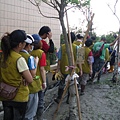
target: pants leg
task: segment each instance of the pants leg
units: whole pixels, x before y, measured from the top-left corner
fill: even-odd
[[[97,72],[96,68],[96,64],[98,64],[96,59],[95,61],[94,59],[94,62],[92,68],[93,66],[92,70],[93,68],[92,78],[91,76],[92,82],[95,76],[96,71]]]
[[[35,94],[29,94],[29,100],[27,104],[27,108],[26,112],[25,117],[26,118],[29,120],[33,120],[34,116],[36,115],[38,104],[38,93],[33,93]]]
[[[12,107],[3,106],[4,113],[3,120],[13,120],[13,115],[14,117],[13,112],[13,111]]]
[[[92,75],[91,79],[93,80],[95,76],[95,72],[94,69]]]
[[[62,95],[64,91],[65,84],[65,80],[66,76],[64,76],[64,79],[60,81],[58,91],[58,97],[56,98],[61,99]]]
[[[4,119],[2,120],[24,120],[25,116],[26,109],[27,103],[28,102],[20,102],[8,101],[4,101],[2,102],[3,106],[4,114]]]
[[[44,95],[46,92],[49,88],[49,84],[48,73],[46,73],[46,83],[47,87],[44,91]]]
[[[94,61],[93,67],[93,71],[92,80],[94,77],[96,72],[99,72],[98,77],[98,79],[99,81],[102,73],[102,69],[100,68],[102,68],[104,64],[104,60],[100,59],[101,58],[96,58]]]
[[[99,70],[98,79],[97,80],[99,81],[102,73],[102,69],[101,69],[103,66],[105,62],[103,61],[105,60],[100,59],[99,64]]]
[[[39,98],[38,103],[38,108],[40,109],[44,109],[44,91],[39,91],[38,94],[38,100]]]
[[[38,102],[37,115],[36,113],[37,117],[37,120],[43,120],[43,116],[44,106],[44,91],[39,91],[38,94],[38,100],[39,98]]]
[[[61,99],[64,89],[65,88],[61,89],[59,87],[58,92],[58,97],[56,98]]]

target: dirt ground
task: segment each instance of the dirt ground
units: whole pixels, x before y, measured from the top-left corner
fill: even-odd
[[[89,84],[86,86],[85,95],[81,96],[80,97],[80,102],[81,116],[82,114],[81,120],[120,120],[120,82],[118,82],[118,85],[111,83],[112,73],[108,73],[102,75],[100,83]],[[54,99],[57,95],[57,87],[54,87],[54,88],[47,90],[46,94],[45,95],[45,106],[46,108],[44,112],[44,120],[53,120],[53,116],[58,104],[54,102]],[[56,115],[56,116],[55,120],[66,120],[66,116],[67,118],[69,115],[69,104],[66,103],[66,97],[65,97]],[[0,120],[2,120],[3,114],[3,112],[0,112]]]
[[[80,105],[82,118],[80,119],[85,120],[120,120],[120,84],[118,81],[118,85],[114,84],[110,81],[113,75],[112,73],[108,73],[102,75],[100,83],[95,82],[94,84],[89,84],[86,86],[85,95],[81,96],[80,97]],[[45,95],[45,103],[46,109],[44,113],[45,119],[46,120],[53,120],[53,116],[55,111],[57,107],[57,103],[54,102],[54,99],[57,95],[57,87],[54,87],[54,88],[47,91]],[[66,99],[65,97],[57,113],[56,118],[55,120],[66,120],[66,116],[67,118],[69,115],[69,104],[66,103]]]

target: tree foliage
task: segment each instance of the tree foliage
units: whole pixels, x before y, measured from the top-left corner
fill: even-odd
[[[94,31],[93,36],[95,36],[96,40],[94,41],[100,41],[102,37],[105,37],[106,39],[106,43],[110,43],[114,41],[118,35],[118,32],[111,32],[105,35],[106,34],[100,35],[102,36],[97,36],[95,32]]]

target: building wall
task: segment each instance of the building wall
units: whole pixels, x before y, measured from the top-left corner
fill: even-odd
[[[60,33],[61,33],[60,29],[60,25],[59,20],[51,18],[46,18],[41,15],[36,7],[33,5],[27,0],[0,0],[0,36],[1,36],[6,32],[11,32],[16,29],[21,29],[26,31],[26,33],[33,34],[38,32],[40,28],[41,27],[45,25],[49,26],[51,29],[53,34],[52,38],[54,42],[56,47],[59,48],[60,42]],[[44,14],[50,16],[57,16],[57,14],[55,10],[50,8],[46,4],[40,3],[41,5],[41,9]]]

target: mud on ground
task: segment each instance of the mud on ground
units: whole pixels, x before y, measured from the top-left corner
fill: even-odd
[[[113,73],[108,73],[102,75],[100,83],[89,84],[86,86],[85,95],[81,96],[80,97],[80,106],[81,110],[82,120],[120,120],[120,84],[118,81],[118,85],[114,84],[110,81],[112,78]],[[55,111],[57,107],[57,103],[54,102],[54,99],[57,95],[57,87],[51,89],[46,92],[45,99],[45,106],[49,108],[44,112],[45,119],[49,120],[53,120],[53,116]],[[58,111],[57,115],[55,120],[65,120],[69,115],[69,104],[66,104],[66,98],[63,99],[65,100],[63,100],[59,110]]]
[[[80,97],[80,106],[81,110],[82,120],[120,120],[120,82],[118,82],[118,85],[113,84],[110,80],[112,79],[112,73],[102,74],[101,80],[99,84],[95,82],[93,85],[89,84],[86,86],[85,95],[81,96]],[[54,87],[54,88],[47,90],[46,94],[45,95],[45,107],[47,108],[45,112],[44,111],[44,116],[45,120],[53,120],[53,116],[58,104],[54,102],[54,99],[57,95],[57,87]],[[64,98],[56,116],[56,119],[54,120],[65,120],[69,115],[69,104],[66,104],[66,98]],[[0,114],[0,120],[3,120],[3,111],[1,111]],[[120,81],[120,79],[117,80]]]

